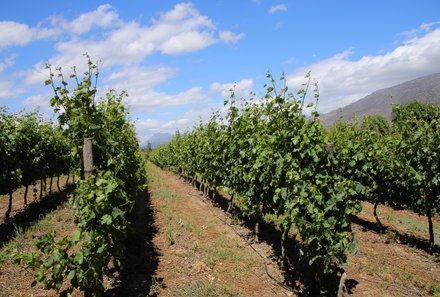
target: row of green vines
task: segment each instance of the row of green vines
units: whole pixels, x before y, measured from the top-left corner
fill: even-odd
[[[215,113],[207,123],[201,123],[190,132],[176,135],[169,144],[161,146],[151,152],[150,159],[158,165],[163,166],[192,179],[202,178],[202,182],[213,189],[219,186],[225,186],[231,195],[241,197],[244,202],[241,211],[257,223],[266,215],[274,215],[280,218],[280,228],[282,232],[281,244],[285,249],[294,248],[285,245],[285,239],[292,225],[296,227],[303,243],[300,252],[310,267],[313,287],[318,289],[323,274],[338,271],[347,259],[347,251],[355,252],[356,242],[351,231],[350,216],[360,211],[361,206],[358,200],[354,198],[363,193],[362,185],[342,175],[333,151],[326,138],[326,132],[318,120],[318,114],[311,104],[304,103],[312,86],[310,79],[297,94],[298,98],[288,91],[284,76],[279,81],[268,75],[270,82],[266,87],[266,94],[258,99],[238,100],[232,91],[231,99],[225,102],[226,113]],[[305,109],[312,110],[311,116],[306,117]],[[313,94],[318,98],[317,89]]]
[[[329,140],[335,144],[335,154],[342,172],[346,177],[350,177],[366,186],[367,191],[364,199],[374,204],[374,214],[380,229],[385,230],[376,212],[378,204],[383,204],[398,208],[411,209],[417,213],[427,215],[428,219],[429,241],[430,248],[434,248],[434,232],[432,220],[433,215],[440,213],[440,107],[436,104],[413,101],[405,104],[393,106],[391,124],[384,117],[376,115],[365,116],[360,123],[357,119],[347,122],[339,121],[334,124],[329,131]]]
[[[71,160],[69,152],[69,143],[62,133],[61,129],[54,127],[53,123],[44,121],[42,116],[36,112],[20,112],[15,114],[11,113],[5,108],[0,108],[0,195],[9,195],[9,204],[5,214],[5,219],[8,220],[12,209],[12,193],[21,186],[25,187],[23,198],[25,207],[28,205],[28,187],[35,184],[36,180],[41,180],[40,187],[40,199],[43,192],[42,188],[46,177],[50,177],[50,193],[52,190],[52,178],[58,175],[58,182],[60,175],[69,173],[71,166]],[[34,200],[38,197],[34,193]]]
[[[82,78],[77,74],[76,67],[72,68],[72,74],[68,77],[74,81],[74,89],[69,89],[69,80],[65,77],[62,68],[52,69],[51,65],[47,66],[50,76],[45,85],[53,86],[54,96],[50,101],[58,117],[59,123],[65,136],[71,143],[70,152],[74,161],[74,169],[78,175],[84,176],[84,169],[82,163],[82,146],[84,138],[93,137],[94,173],[86,179],[80,180],[71,199],[75,215],[77,231],[61,239],[53,233],[40,237],[37,246],[40,252],[27,254],[21,257],[28,266],[36,271],[36,281],[42,284],[45,289],[54,289],[62,295],[69,296],[75,287],[85,292],[85,296],[101,296],[105,290],[104,276],[110,263],[116,268],[120,266],[124,253],[124,240],[126,236],[128,223],[127,218],[133,204],[133,198],[142,192],[145,187],[144,163],[134,129],[128,117],[128,112],[122,101],[126,94],[110,90],[103,99],[96,99],[98,75],[98,63],[93,63],[87,55],[87,69]]]

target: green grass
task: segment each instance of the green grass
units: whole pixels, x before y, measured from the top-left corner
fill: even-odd
[[[175,244],[177,239],[181,234],[181,230],[179,230],[179,228],[174,227],[171,225],[167,225],[165,232],[166,239],[169,247]]]
[[[73,211],[66,211],[64,204],[56,210],[43,217],[32,226],[26,230],[19,226],[14,226],[15,230],[14,238],[3,247],[0,251],[0,263],[4,263],[6,261],[12,260],[16,252],[21,252],[30,249],[36,249],[35,244],[38,237],[34,234],[45,234],[54,231],[58,233],[64,228],[66,224],[73,224]]]
[[[428,223],[427,219],[426,222],[422,222],[413,218],[405,216],[397,216],[393,214],[387,213],[383,216],[388,220],[391,221],[397,224],[402,228],[406,230],[418,233],[423,233],[427,235],[428,235]],[[438,243],[440,242],[440,226],[434,225],[434,228],[435,242]]]
[[[187,286],[183,287],[172,294],[173,296],[184,297],[215,297],[219,296],[230,297],[238,297],[240,296],[236,289],[231,288],[227,287],[221,286],[214,282],[202,281],[196,281]]]
[[[434,283],[432,283],[429,288],[430,293],[435,297],[440,297],[440,284]]]
[[[205,258],[206,264],[211,268],[221,269],[221,263],[226,262],[237,264],[240,265],[234,265],[233,269],[229,271],[230,275],[234,278],[238,277],[246,273],[256,262],[255,258],[251,256],[246,254],[238,244],[229,241],[221,240],[217,240],[210,246],[204,249],[205,254]]]
[[[2,288],[0,288],[0,297],[8,297],[10,296],[7,290]]]
[[[167,189],[163,189],[155,193],[155,198],[165,200],[172,200],[176,199],[176,197],[175,193]]]

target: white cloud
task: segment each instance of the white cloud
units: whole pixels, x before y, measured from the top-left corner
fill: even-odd
[[[34,41],[62,35],[67,33],[80,34],[87,33],[94,27],[108,28],[116,25],[119,21],[118,15],[109,4],[99,6],[95,11],[82,14],[77,18],[70,22],[59,16],[52,16],[48,17],[50,25],[45,27],[41,24],[35,27],[30,27],[26,24],[9,21],[0,21],[0,49],[12,46],[24,46]]]
[[[22,46],[26,45],[35,40],[43,39],[51,37],[56,34],[55,30],[50,28],[43,28],[39,27],[31,28],[28,25],[16,22],[8,21],[0,21],[0,49],[12,46]]]
[[[171,80],[179,69],[158,65],[145,66],[147,57],[155,53],[175,55],[197,51],[219,43],[228,44],[237,42],[244,37],[244,33],[236,33],[218,29],[210,18],[201,14],[192,3],[179,3],[171,9],[160,14],[148,24],[121,19],[116,10],[109,5],[99,6],[96,10],[84,13],[73,19],[66,19],[62,16],[51,16],[39,25],[39,29],[49,30],[45,38],[53,37],[55,53],[49,60],[36,63],[33,68],[19,73],[23,78],[22,83],[27,87],[34,85],[42,85],[49,75],[44,67],[47,62],[55,67],[62,66],[66,77],[71,73],[70,66],[76,65],[78,74],[85,72],[85,60],[82,53],[87,52],[95,61],[99,59],[101,72],[98,98],[104,90],[110,87],[119,91],[126,90],[130,96],[123,100],[135,114],[162,113],[167,107],[180,107],[174,110],[187,110],[183,114],[169,121],[155,120],[141,120],[135,123],[139,130],[149,134],[166,131],[172,133],[177,129],[188,129],[199,120],[200,115],[210,116],[208,93],[198,86],[191,86],[186,89],[169,92],[158,90],[158,86]],[[49,96],[30,96],[23,102],[23,107],[39,106],[42,110],[50,112]],[[248,95],[252,87],[252,80],[242,80],[236,88],[238,93]],[[233,85],[218,84],[218,92],[228,95],[226,90]],[[36,39],[32,34],[22,42],[16,41],[15,43],[24,45]],[[18,27],[26,33],[34,29],[24,25]],[[6,96],[5,90],[13,90],[10,86],[0,93]],[[3,61],[0,67],[7,66]]]
[[[178,106],[186,106],[190,105],[201,104],[205,98],[201,87],[193,87],[189,89],[175,94],[170,94],[162,92],[158,92],[153,90],[149,90],[145,93],[141,93],[136,89],[134,93],[129,91],[129,96],[125,102],[127,103],[132,110],[138,111],[150,112],[160,108]]]
[[[37,107],[47,118],[49,115],[53,115],[53,109],[50,104],[50,99],[53,95],[50,93],[45,93],[43,94],[35,95],[27,97],[25,100],[22,105],[26,109],[31,110],[35,110]]]
[[[211,105],[204,105],[203,107],[186,111],[176,118],[172,120],[165,122],[163,126],[164,129],[169,132],[174,132],[178,130],[182,132],[191,129],[193,126],[201,121],[205,121],[210,118],[214,109]]]
[[[283,4],[278,4],[280,5],[275,5],[270,8],[268,12],[270,14],[274,14],[276,12],[287,11],[288,9],[288,7],[287,6]]]
[[[103,39],[85,39],[75,38],[56,44],[58,55],[50,59],[50,63],[56,65],[71,65],[76,62],[81,62],[83,52],[87,52],[93,56],[102,59],[106,68],[116,65],[124,65],[141,62],[148,56],[155,52],[173,55],[197,51],[220,42],[226,43],[235,42],[242,38],[243,34],[236,35],[232,32],[222,31],[219,38],[215,38],[216,28],[211,19],[206,16],[201,15],[192,3],[182,3],[174,6],[172,10],[161,14],[158,18],[153,20],[150,26],[145,26],[137,22],[122,22],[117,18],[117,14],[108,7],[104,7],[103,12],[111,14],[103,25],[112,25],[114,20],[118,20],[118,25],[113,29],[108,31]],[[84,27],[90,28],[90,24]],[[98,8],[96,14],[101,10]]]
[[[251,79],[243,79],[237,83],[227,83],[221,84],[217,82],[211,84],[210,87],[211,91],[217,92],[221,94],[224,98],[229,98],[231,94],[231,90],[234,90],[235,94],[235,96],[239,98],[243,97],[247,97],[252,91],[253,85],[253,80]]]
[[[211,110],[209,106],[205,105],[204,108],[200,108],[196,110],[189,110],[183,113],[174,119],[169,121],[153,119],[144,119],[135,121],[135,126],[138,137],[141,143],[147,143],[151,136],[156,133],[167,133],[174,134],[177,130],[183,132],[189,130],[196,124],[201,121],[207,120],[211,115]]]
[[[94,27],[107,28],[112,27],[116,25],[120,22],[119,17],[117,13],[110,4],[100,5],[95,11],[88,12],[82,14],[71,22],[67,21],[62,18],[53,18],[54,22],[54,25],[61,25],[65,31],[70,32],[76,34],[83,34],[88,32]]]
[[[72,21],[68,21],[60,16],[50,18],[53,27],[61,27],[62,31],[77,34],[84,33],[96,26],[104,29],[105,34],[92,37],[85,37],[78,35],[74,35],[69,39],[55,43],[56,55],[46,61],[41,61],[34,65],[33,69],[21,72],[25,76],[24,83],[28,85],[41,84],[48,76],[47,70],[43,69],[46,63],[64,67],[66,73],[70,71],[68,67],[76,65],[80,74],[86,70],[84,60],[83,53],[87,52],[95,60],[102,60],[100,68],[105,70],[117,66],[131,71],[133,66],[144,62],[147,57],[156,52],[172,55],[197,51],[216,43],[229,43],[236,42],[244,36],[244,34],[235,34],[230,31],[218,31],[211,19],[201,14],[192,3],[182,3],[175,5],[172,9],[161,14],[147,26],[135,21],[127,22],[122,21],[115,10],[109,5],[103,5],[91,12],[84,13]],[[121,82],[124,85],[128,85],[141,81],[142,77],[131,76],[129,80]],[[137,87],[133,93],[131,85],[125,87],[132,94],[139,94]],[[149,77],[157,80],[161,75]],[[167,79],[172,76],[168,75]]]
[[[235,43],[242,39],[245,35],[244,33],[236,34],[230,31],[221,31],[219,34],[219,39],[225,43]]]
[[[26,70],[21,72],[21,73],[24,78],[23,84],[27,85],[43,85],[45,80],[49,79],[49,71],[45,69],[45,65],[41,62],[39,62],[32,67],[32,69]]]
[[[422,23],[418,28],[403,32],[402,32],[397,35],[401,35],[406,37],[405,38],[404,43],[408,43],[412,41],[413,39],[429,32],[434,28],[439,26],[440,25],[440,21],[436,21],[438,22]]]
[[[299,69],[288,75],[288,85],[297,89],[304,80],[303,76],[310,70],[313,78],[319,82],[320,95],[320,102],[318,108],[321,112],[326,112],[353,102],[378,89],[389,87],[402,82],[439,71],[440,59],[440,28],[421,37],[414,38],[407,43],[398,47],[393,50],[382,55],[370,56],[364,56],[358,60],[350,60],[351,51],[347,50],[332,57]]]
[[[196,104],[202,102],[206,96],[203,93],[201,87],[194,87],[176,94],[169,94],[162,92],[158,92],[154,90],[156,86],[172,78],[175,73],[174,69],[163,67],[150,68],[135,66],[129,66],[114,72],[102,81],[106,84],[103,88],[110,87],[110,86],[118,91],[126,90],[129,96],[125,101],[133,111],[141,111],[148,112],[159,108],[175,106],[180,106]]]
[[[183,32],[177,35],[171,37],[160,45],[160,49],[162,53],[169,54],[177,54],[196,51],[204,48],[213,44],[215,41],[211,34],[206,32],[199,32],[192,31],[188,32]]]
[[[104,83],[109,84],[114,88],[119,89],[127,88],[127,90],[134,89],[139,89],[140,92],[151,89],[155,86],[171,78],[175,73],[174,69],[161,66],[150,68],[143,67],[137,66],[128,66],[130,67],[125,67],[118,71],[114,71],[108,76],[103,79]]]
[[[0,99],[9,99],[15,97],[17,94],[16,90],[14,90],[14,88],[13,84],[9,81],[1,81],[0,79]]]
[[[0,73],[1,73],[7,68],[13,65],[14,65],[15,61],[15,57],[14,56],[10,56],[6,58],[5,59],[3,62],[0,62]]]

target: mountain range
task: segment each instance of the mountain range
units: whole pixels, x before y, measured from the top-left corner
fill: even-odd
[[[147,142],[141,145],[141,146],[146,147],[148,146],[148,141],[153,149],[154,148],[158,146],[160,144],[164,144],[168,142],[172,139],[173,135],[169,133],[156,133],[152,135]]]
[[[401,104],[415,99],[422,102],[432,102],[440,105],[440,73],[436,73],[405,82],[398,85],[376,91],[369,95],[353,103],[343,107],[321,115],[320,118],[325,127],[329,127],[338,119],[350,120],[356,115],[358,119],[362,119],[363,115],[379,114],[384,116],[390,120],[393,104]]]

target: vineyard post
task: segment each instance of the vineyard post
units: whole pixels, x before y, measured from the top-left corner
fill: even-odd
[[[5,221],[9,220],[11,211],[12,211],[12,201],[13,195],[12,197],[13,192],[11,190],[9,193],[9,199],[8,208],[5,214]]]
[[[83,156],[84,174],[84,178],[86,181],[93,172],[93,138],[91,137],[86,137],[88,138],[84,138],[83,149]],[[97,296],[95,291],[93,287],[90,287],[85,289],[84,293],[84,297],[88,297]],[[100,277],[102,281],[102,273],[100,273]]]
[[[87,138],[84,138],[83,151],[84,174],[84,177],[87,181],[87,179],[93,172],[93,150],[92,146],[93,140],[92,136]]]

